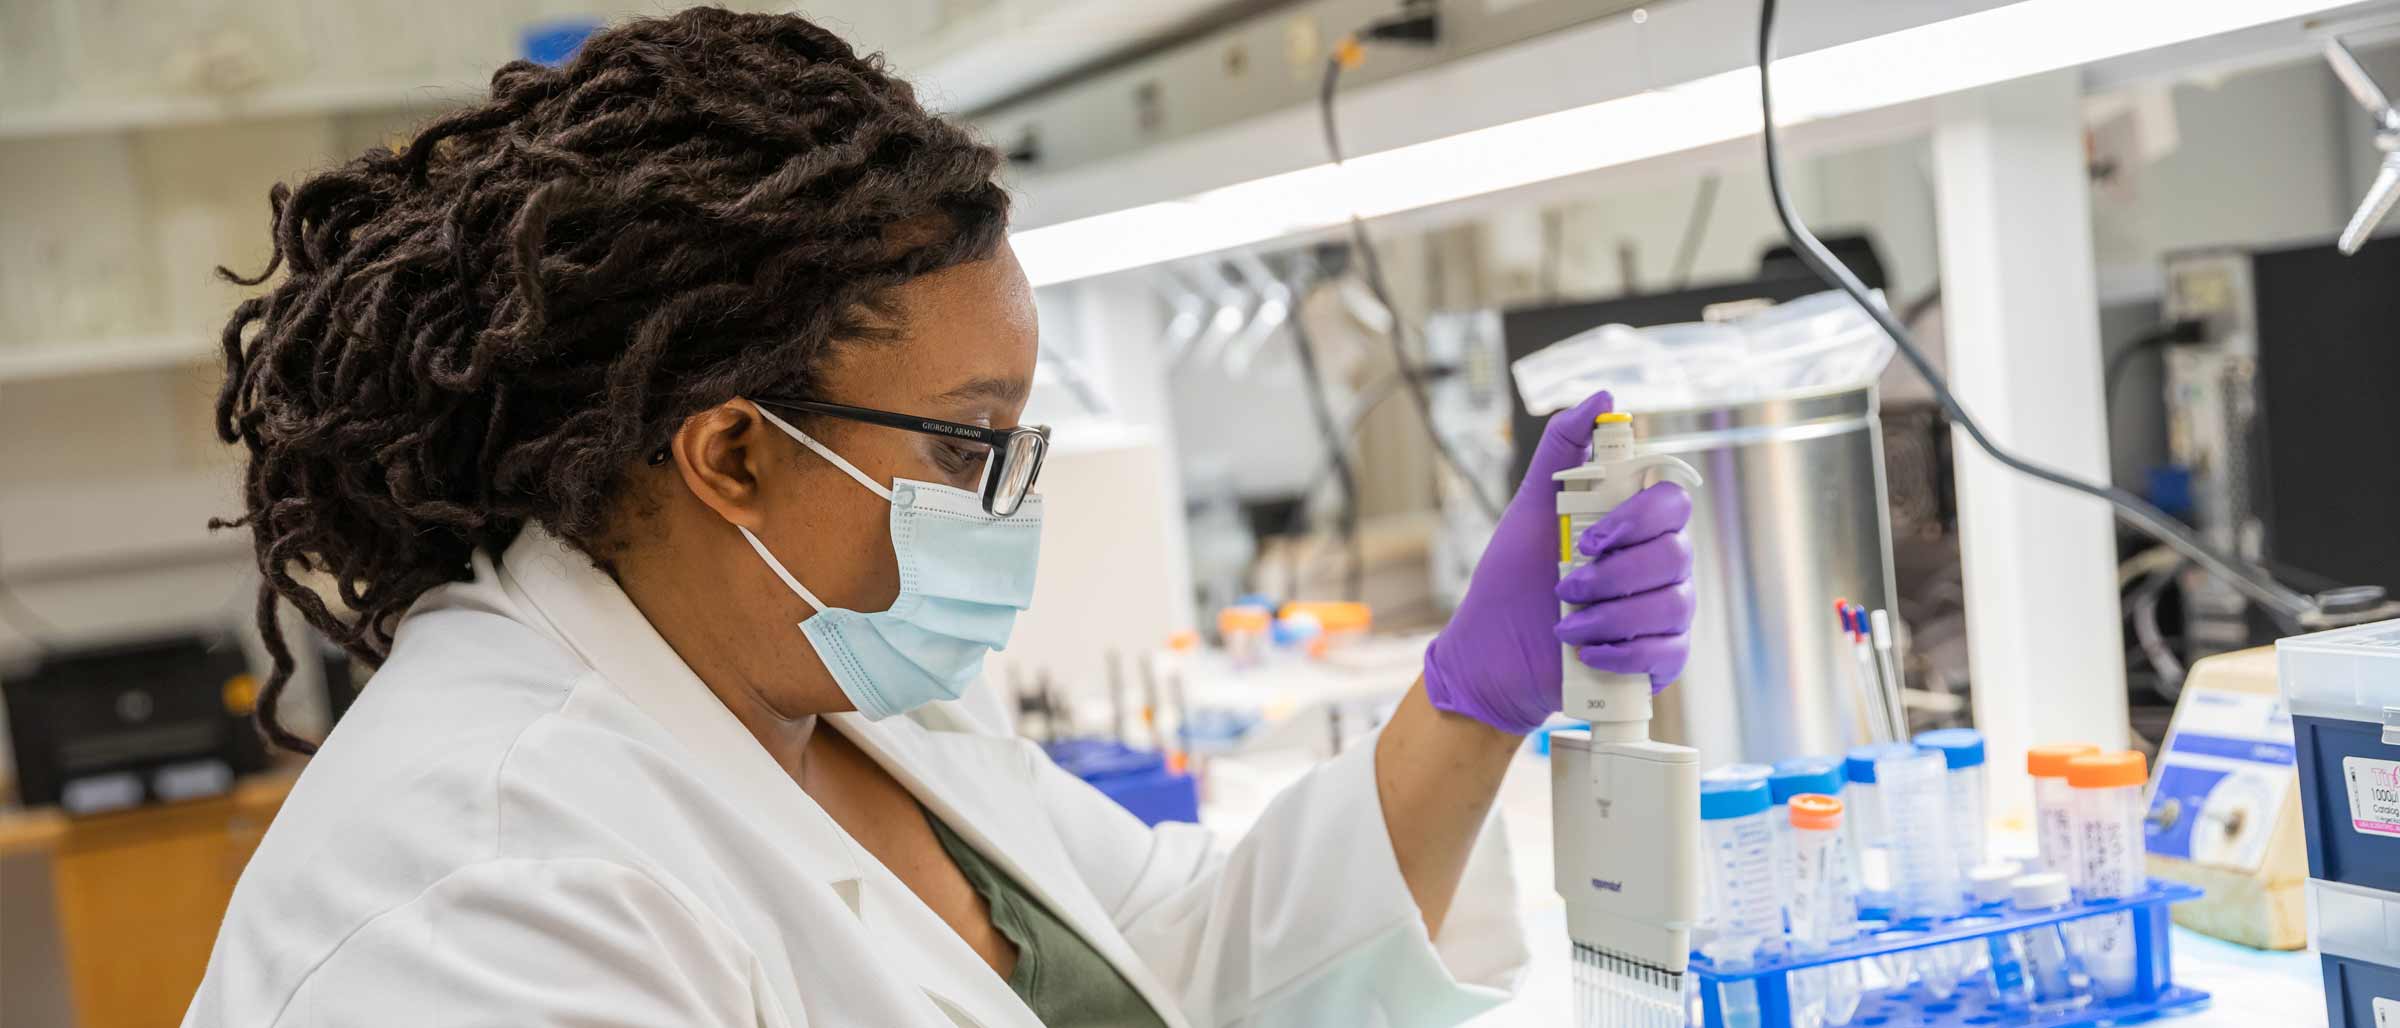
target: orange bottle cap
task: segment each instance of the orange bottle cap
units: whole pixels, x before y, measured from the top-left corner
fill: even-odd
[[[1221,609],[1218,615],[1218,626],[1220,634],[1234,634],[1242,632],[1264,632],[1271,626],[1273,614],[1264,608],[1248,606],[1234,606]]]
[[[1839,828],[1844,808],[1843,802],[1835,797],[1816,794],[1801,794],[1792,797],[1789,802],[1789,821],[1795,828],[1819,830],[1833,830]]]
[[[2031,776],[2039,778],[2062,778],[2067,776],[2067,763],[2075,757],[2100,753],[2096,745],[2084,743],[2059,743],[2032,747],[2027,752],[2027,770]]]
[[[2123,750],[2072,757],[2067,764],[2067,778],[2070,786],[2081,789],[2141,786],[2147,782],[2146,758],[2139,751]]]

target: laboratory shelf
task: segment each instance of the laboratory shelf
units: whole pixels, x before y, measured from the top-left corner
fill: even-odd
[[[195,365],[221,354],[220,344],[206,332],[181,335],[170,334],[31,343],[0,343],[0,384]]]
[[[1850,1023],[1853,1028],[2059,1028],[2135,1024],[2196,1010],[2208,1004],[2209,993],[2173,983],[2169,948],[2171,904],[2202,897],[2200,888],[2152,878],[2143,892],[2129,897],[2079,902],[2056,910],[2031,912],[2008,908],[1972,911],[1962,918],[1940,921],[1867,921],[1860,939],[1815,954],[1773,953],[1739,969],[1721,968],[1699,953],[1692,956],[1690,971],[1698,978],[1704,1028],[1725,1028],[1720,993],[1724,984],[1755,982],[1761,1028],[1790,1028],[1787,975],[1794,971],[1892,954],[1984,940],[2042,926],[2120,914],[2131,917],[2136,950],[2134,990],[2125,997],[2094,1003],[2078,1010],[2043,1015],[2003,1008],[1983,996],[1971,976],[1948,998],[1935,997],[1918,984],[1906,992],[1869,994]]]

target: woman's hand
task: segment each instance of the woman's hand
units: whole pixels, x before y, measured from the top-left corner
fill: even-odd
[[[1561,707],[1562,646],[1574,647],[1583,663],[1604,671],[1650,675],[1654,692],[1677,678],[1687,659],[1693,606],[1690,548],[1682,533],[1692,511],[1687,493],[1670,482],[1649,487],[1602,518],[1577,541],[1578,550],[1593,559],[1561,581],[1557,576],[1559,545],[1553,474],[1585,462],[1596,415],[1610,411],[1612,400],[1605,391],[1550,419],[1523,481],[1498,525],[1456,614],[1427,650],[1423,677],[1428,697],[1438,710],[1462,714],[1514,735],[1529,733]],[[1589,605],[1559,617],[1560,602]]]

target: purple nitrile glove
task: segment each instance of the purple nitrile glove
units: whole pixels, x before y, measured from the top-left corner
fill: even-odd
[[[1608,672],[1649,675],[1655,692],[1678,677],[1687,659],[1693,606],[1691,549],[1682,534],[1691,512],[1689,496],[1674,483],[1654,484],[1603,517],[1577,540],[1578,551],[1595,559],[1559,580],[1555,473],[1586,462],[1595,417],[1612,409],[1611,397],[1605,391],[1550,419],[1520,487],[1497,525],[1456,613],[1426,651],[1423,678],[1433,707],[1471,717],[1511,734],[1530,733],[1561,707],[1562,645],[1575,648],[1583,663]],[[1559,603],[1590,605],[1560,618]]]

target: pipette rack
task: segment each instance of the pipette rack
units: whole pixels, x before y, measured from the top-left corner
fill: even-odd
[[[1977,942],[2043,925],[2076,921],[2121,912],[2131,914],[2136,946],[2136,976],[2133,991],[2115,1000],[2098,997],[2080,1009],[2045,1016],[2003,1007],[1970,975],[1948,999],[1936,999],[1917,984],[1904,993],[1869,993],[1848,1028],[2060,1028],[2133,1024],[2197,1009],[2208,1003],[2209,993],[2173,983],[2170,956],[2170,905],[2202,896],[2199,888],[2152,878],[2142,893],[2125,898],[2078,902],[2052,912],[2025,912],[2009,907],[1973,912],[1958,921],[1877,923],[1852,942],[1805,956],[1788,952],[1767,956],[1740,970],[1720,969],[1695,952],[1690,971],[1698,978],[1704,1028],[1726,1028],[1720,1001],[1723,984],[1755,980],[1761,1028],[1791,1028],[1787,974],[1803,969],[1964,942]]]

